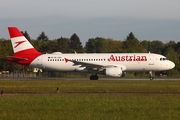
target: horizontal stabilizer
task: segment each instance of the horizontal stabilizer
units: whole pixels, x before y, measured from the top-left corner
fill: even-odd
[[[13,56],[6,56],[6,60],[19,61],[28,60],[28,58],[17,57]]]

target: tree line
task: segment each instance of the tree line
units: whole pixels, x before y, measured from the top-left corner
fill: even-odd
[[[176,42],[172,40],[166,43],[161,42],[163,41],[157,40],[152,40],[154,41],[146,40],[141,40],[143,41],[138,40],[132,32],[130,32],[127,36],[125,40],[115,40],[108,38],[97,37],[95,38],[89,38],[84,47],[77,34],[75,33],[69,38],[61,37],[56,39],[50,40],[46,34],[44,33],[46,32],[41,32],[37,38],[32,40],[27,31],[22,32],[23,34],[34,47],[39,51],[43,53],[51,53],[55,52],[70,53],[119,53],[146,53],[148,52],[161,54],[165,56],[176,64],[175,68],[172,70],[168,71],[168,76],[175,77],[179,77],[180,67],[179,58],[180,60],[180,42]],[[13,71],[13,72],[17,70],[22,69],[22,66],[12,63],[5,61],[5,56],[9,56],[14,54],[12,49],[11,42],[9,39],[0,39],[0,71]],[[28,67],[24,67],[26,72],[31,72],[32,68]]]

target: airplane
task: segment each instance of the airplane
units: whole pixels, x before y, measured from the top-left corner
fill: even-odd
[[[151,53],[96,53],[84,53],[78,54],[80,53],[70,54],[64,54],[60,52],[55,52],[51,54],[44,54],[36,50],[31,44],[23,35],[17,27],[8,27],[8,29],[13,49],[15,55],[11,56],[6,56],[5,60],[19,64],[50,71],[68,71],[89,72],[93,74],[90,76],[90,80],[98,80],[98,75],[96,74],[102,74],[113,77],[122,77],[124,76],[126,72],[135,71],[149,72],[150,74],[150,80],[153,80],[152,71],[156,72],[157,71],[164,71],[172,69],[175,67],[175,64],[164,56],[159,54]]]

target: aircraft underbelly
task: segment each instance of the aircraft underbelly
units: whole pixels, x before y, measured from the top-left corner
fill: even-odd
[[[73,71],[78,67],[76,66],[72,66],[72,64],[61,64],[55,63],[57,64],[54,63],[52,64],[44,64],[44,69],[56,71]]]
[[[142,64],[138,62],[134,62],[136,63],[129,63],[125,64],[125,65],[127,69],[127,71],[134,71],[134,70],[138,71],[142,71],[143,69]]]
[[[136,63],[126,64],[127,70],[125,71],[152,71],[157,70],[157,67],[155,65],[151,65],[148,63],[147,62],[143,63],[138,62]]]

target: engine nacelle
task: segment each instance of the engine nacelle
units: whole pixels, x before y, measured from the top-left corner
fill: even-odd
[[[123,75],[122,68],[118,67],[109,67],[111,68],[106,68],[104,72],[105,75],[113,77],[121,77]]]

